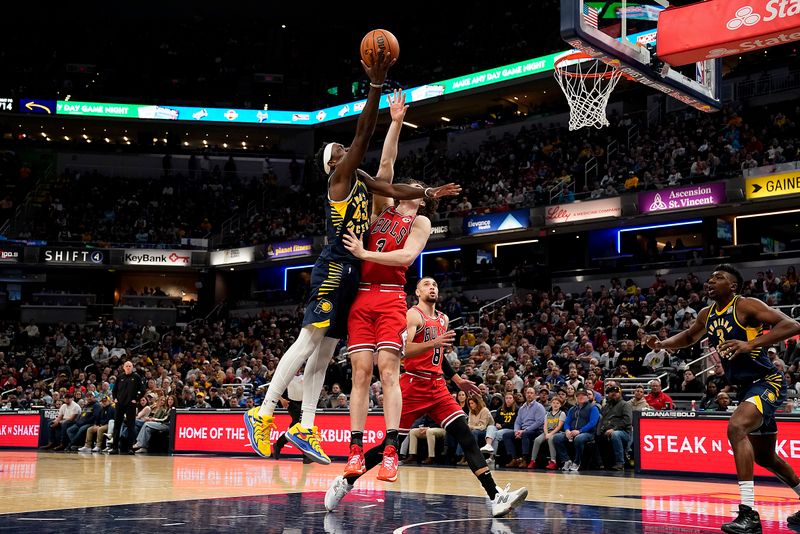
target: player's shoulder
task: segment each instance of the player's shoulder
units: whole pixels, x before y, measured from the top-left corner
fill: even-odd
[[[420,228],[429,230],[431,227],[431,221],[426,215],[418,214],[413,222],[412,226],[417,226]]]

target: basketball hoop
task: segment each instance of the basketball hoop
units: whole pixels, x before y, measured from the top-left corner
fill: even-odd
[[[566,97],[570,108],[569,131],[576,130],[583,127],[592,126],[598,129],[609,125],[606,115],[606,109],[610,95],[623,74],[616,66],[610,65],[581,52],[576,52],[561,57],[554,63],[554,76]]]

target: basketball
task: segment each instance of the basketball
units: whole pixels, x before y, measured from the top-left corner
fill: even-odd
[[[390,53],[393,59],[397,59],[399,55],[399,43],[397,39],[391,32],[381,29],[377,29],[369,32],[365,35],[361,42],[360,49],[361,58],[367,66],[371,66],[373,58],[378,56],[379,52]]]

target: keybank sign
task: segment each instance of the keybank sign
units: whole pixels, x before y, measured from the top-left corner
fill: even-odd
[[[482,215],[469,216],[464,218],[464,235],[472,235],[522,229],[528,228],[530,224],[529,210],[524,209],[507,212],[493,213]]]
[[[191,251],[173,250],[126,249],[124,255],[124,265],[149,266],[183,267],[191,265]]]

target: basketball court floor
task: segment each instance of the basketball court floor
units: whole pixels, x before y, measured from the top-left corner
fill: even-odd
[[[735,481],[644,477],[627,474],[496,471],[494,476],[499,484],[526,485],[530,491],[528,500],[509,517],[493,520],[482,488],[466,468],[403,466],[396,484],[382,483],[368,473],[335,513],[326,513],[322,500],[329,483],[341,472],[342,463],[324,466],[291,460],[205,456],[116,456],[0,451],[0,532],[155,532],[398,533],[463,533],[486,532],[523,533],[662,533],[719,532],[719,524],[728,519],[739,501]],[[756,500],[766,532],[788,532],[784,518],[797,510],[800,505],[789,489],[774,484],[758,483]]]

